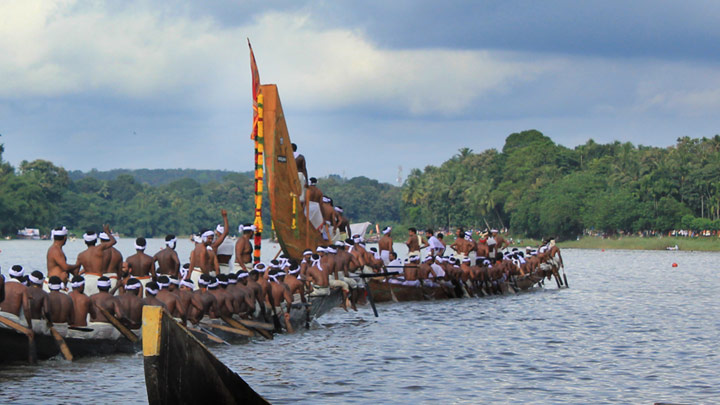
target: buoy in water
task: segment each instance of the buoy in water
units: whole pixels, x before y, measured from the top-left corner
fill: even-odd
[[[678,267],[678,264],[676,263],[672,263],[672,267],[674,268]]]
[[[603,252],[606,250],[604,249],[600,250]]]

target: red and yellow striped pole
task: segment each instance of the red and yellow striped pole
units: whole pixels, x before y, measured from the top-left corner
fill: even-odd
[[[263,94],[258,90],[257,101],[257,117],[255,143],[255,216],[254,223],[256,230],[254,237],[254,245],[253,260],[255,264],[261,262],[261,242],[263,228],[262,215],[262,202],[264,169],[264,139],[263,116]]]

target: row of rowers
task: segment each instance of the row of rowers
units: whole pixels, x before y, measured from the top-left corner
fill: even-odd
[[[65,284],[74,275],[82,275],[85,279],[85,289],[88,294],[97,293],[97,280],[103,276],[109,278],[113,288],[119,280],[126,280],[130,277],[136,278],[144,285],[151,281],[156,281],[161,274],[177,279],[189,279],[196,285],[203,274],[214,277],[220,274],[230,274],[234,267],[252,269],[253,246],[252,241],[255,230],[253,225],[239,225],[239,231],[242,235],[236,242],[228,237],[228,223],[226,210],[222,210],[223,223],[218,225],[214,230],[206,230],[193,237],[194,246],[186,265],[181,267],[181,261],[176,251],[177,239],[174,235],[166,235],[165,246],[152,256],[146,253],[147,241],[141,237],[135,240],[135,253],[127,258],[114,246],[117,242],[107,225],[103,227],[103,232],[97,234],[91,230],[82,235],[87,248],[78,254],[76,264],[69,263],[63,249],[67,241],[68,230],[63,227],[51,231],[52,243],[47,252],[47,278],[58,276],[64,284],[62,290],[67,291],[69,286]],[[44,290],[49,291],[46,279]],[[235,255],[235,264],[231,261]]]

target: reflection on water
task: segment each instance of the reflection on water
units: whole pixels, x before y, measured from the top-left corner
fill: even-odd
[[[717,253],[566,250],[564,254],[571,289],[557,291],[552,283],[547,283],[548,289],[512,296],[446,301],[388,304],[379,305],[380,318],[374,318],[368,307],[356,313],[335,310],[322,319],[322,327],[295,335],[278,336],[274,341],[257,341],[241,346],[212,348],[218,357],[240,374],[251,386],[273,403],[406,402],[534,402],[541,403],[616,402],[633,403],[672,402],[688,403],[716,401],[720,394],[720,376],[718,372],[720,341],[720,301],[716,297],[720,284],[714,264],[720,257]],[[21,365],[5,366],[0,370],[0,402],[146,402],[141,355],[121,355],[97,359],[84,359],[71,364],[58,359],[33,367]],[[90,383],[80,390],[79,382]],[[7,246],[0,244],[3,257]],[[2,258],[3,269],[9,264]]]

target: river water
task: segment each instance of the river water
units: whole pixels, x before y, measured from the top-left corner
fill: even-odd
[[[570,288],[558,290],[553,282],[545,284],[547,288],[512,296],[378,305],[379,318],[374,318],[369,306],[349,314],[337,308],[321,319],[319,329],[231,347],[212,347],[212,351],[272,403],[474,403],[483,402],[518,403],[651,403],[655,402],[710,403],[720,400],[720,284],[717,264],[720,254],[694,252],[563,250]],[[72,364],[56,358],[36,365],[3,365],[0,371],[0,402],[41,403],[142,403],[147,401],[141,354],[77,360]],[[44,270],[44,257],[49,241],[0,241],[0,264],[5,275],[8,267],[17,262]],[[65,247],[71,262],[83,244],[77,240]],[[133,240],[121,240],[118,247],[125,254],[132,252]],[[177,251],[186,259],[191,244],[182,240]],[[150,240],[148,254],[162,247],[161,240]],[[278,250],[274,245],[262,255],[271,257]]]

